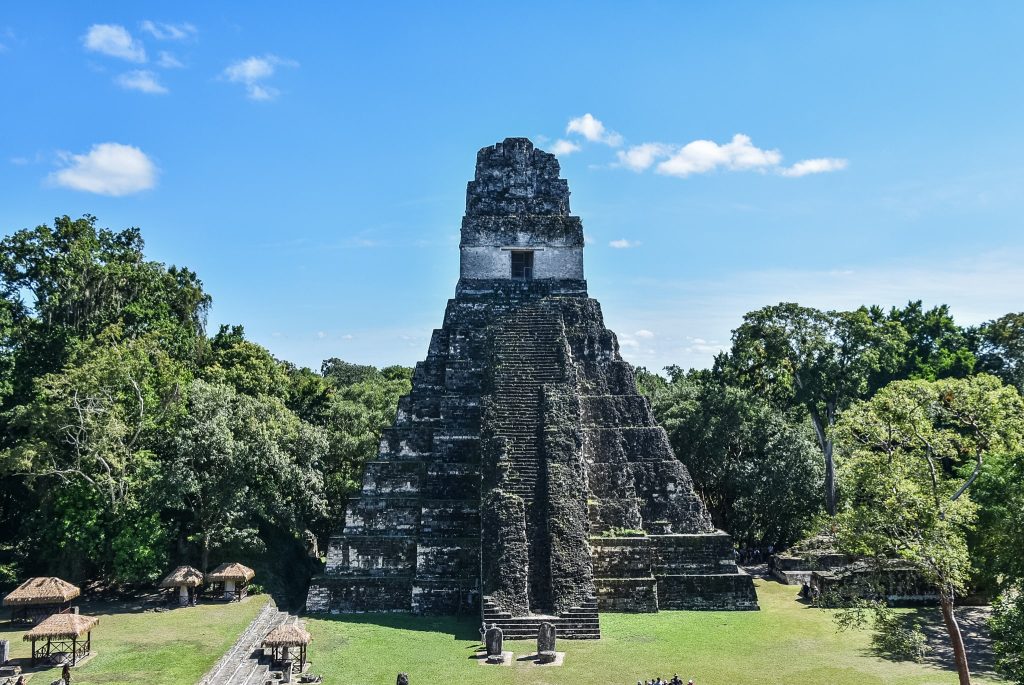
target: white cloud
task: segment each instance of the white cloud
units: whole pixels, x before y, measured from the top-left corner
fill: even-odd
[[[253,56],[230,64],[223,72],[223,77],[229,81],[245,84],[248,98],[259,101],[271,100],[279,94],[279,90],[261,83],[274,75],[278,66],[297,67],[298,63],[292,60],[283,59],[270,54],[261,57]]]
[[[848,160],[841,158],[817,158],[800,161],[790,167],[781,169],[780,173],[785,176],[792,177],[799,177],[811,174],[826,173],[845,169],[848,165]]]
[[[146,62],[146,55],[143,45],[132,37],[130,33],[123,26],[111,24],[95,24],[90,26],[83,38],[84,45],[87,50],[134,62]]]
[[[609,246],[616,249],[624,249],[636,247],[640,245],[641,243],[637,241],[632,241],[625,239],[617,239],[609,242]]]
[[[163,68],[183,68],[184,64],[171,53],[166,51],[160,51],[157,65]]]
[[[342,339],[346,340],[350,340],[354,339],[354,336],[351,334],[346,334],[342,336]]]
[[[12,29],[6,27],[0,31],[0,54],[9,50],[9,43],[13,42],[15,38],[15,35]]]
[[[138,147],[109,142],[94,145],[88,153],[79,155],[64,153],[63,158],[66,167],[51,174],[48,179],[56,185],[82,191],[111,196],[123,196],[152,188],[156,185],[157,169],[153,162]]]
[[[614,147],[621,145],[623,140],[621,135],[606,128],[602,122],[589,113],[583,114],[583,116],[571,119],[568,123],[565,133],[575,133],[581,135],[587,140],[593,142],[599,142]]]
[[[323,331],[318,331],[316,335],[317,339],[323,339],[327,337],[327,333]]]
[[[693,141],[673,152],[669,158],[657,165],[657,171],[662,174],[683,177],[698,173],[705,173],[721,167],[731,170],[741,170],[764,169],[777,166],[781,162],[782,156],[778,150],[763,150],[753,145],[749,136],[737,133],[728,144],[721,145],[709,140],[699,140]]]
[[[551,151],[553,154],[562,156],[571,154],[580,150],[580,146],[576,143],[563,139],[559,139],[551,146]]]
[[[754,170],[764,172],[774,172],[787,177],[796,177],[845,169],[848,165],[848,160],[840,158],[819,158],[802,160],[789,167],[781,166],[783,156],[778,149],[763,149],[755,146],[749,136],[739,133],[723,145],[710,140],[695,140],[681,146],[657,142],[649,142],[631,146],[616,152],[617,162],[611,165],[626,168],[638,173],[645,171],[653,166],[658,174],[685,178],[691,175],[706,173],[721,169],[735,171]],[[604,129],[602,123],[588,115],[571,121],[569,125],[589,140],[601,139]]]
[[[123,88],[130,90],[137,90],[149,94],[166,94],[169,90],[159,83],[157,75],[153,72],[148,70],[134,70],[119,75],[114,81]]]
[[[192,24],[185,22],[177,24],[172,24],[160,22],[154,22],[150,20],[144,20],[140,26],[141,30],[149,34],[158,40],[182,40],[193,37],[197,34],[197,28]]]
[[[645,339],[649,339],[655,337],[655,335],[652,331],[645,329],[641,329],[634,332],[635,337]]]
[[[645,170],[651,166],[656,159],[670,156],[673,147],[660,143],[644,143],[617,152],[619,164],[637,172]]]

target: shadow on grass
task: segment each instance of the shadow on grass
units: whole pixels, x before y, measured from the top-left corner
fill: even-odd
[[[956,672],[955,660],[948,635],[938,607],[918,607],[899,615],[900,627],[910,630],[916,627],[924,633],[927,650],[921,662],[950,672]],[[955,610],[967,653],[971,674],[985,677],[997,677],[994,666],[995,659],[987,624],[987,620],[990,610],[986,607],[960,607]],[[893,662],[908,661],[906,656],[893,653],[874,645],[864,651],[865,655],[870,655]]]
[[[988,677],[995,677],[995,658],[987,623],[990,612],[989,607],[957,607],[956,612],[957,619],[965,645],[969,664],[972,674]],[[920,608],[908,613],[906,618],[917,623],[926,636],[929,650],[924,662],[955,671],[955,663],[947,631],[937,608]]]
[[[355,613],[326,614],[312,613],[306,615],[306,618],[325,621],[333,621],[364,625],[370,625],[403,630],[442,633],[450,634],[453,640],[464,641],[476,641],[472,648],[478,648],[480,637],[479,629],[480,625],[478,618],[470,616],[429,616],[401,613]]]

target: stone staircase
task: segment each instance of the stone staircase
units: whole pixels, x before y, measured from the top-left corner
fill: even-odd
[[[262,685],[270,679],[270,659],[263,657],[261,642],[270,631],[292,617],[288,613],[280,611],[271,599],[249,625],[231,648],[226,652],[212,669],[200,680],[198,685]]]
[[[493,424],[498,435],[507,438],[510,464],[508,491],[522,497],[529,505],[535,498],[540,465],[541,395],[543,383],[563,381],[563,371],[558,347],[561,333],[560,319],[539,307],[527,307],[516,312],[504,326],[495,339],[498,367],[495,373],[494,402],[496,416]]]
[[[540,623],[547,622],[555,626],[557,639],[600,639],[600,631],[598,611],[596,599],[592,599],[557,616],[534,615],[515,617],[496,606],[490,599],[484,597],[482,617],[488,628],[492,623],[501,628],[505,639],[514,640],[536,639]]]

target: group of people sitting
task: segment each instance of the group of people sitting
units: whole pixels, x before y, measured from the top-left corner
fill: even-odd
[[[670,680],[659,677],[644,681],[637,681],[637,685],[683,685],[682,681],[676,673]],[[687,685],[694,685],[694,681],[691,679],[687,681]]]
[[[765,548],[744,545],[735,550],[736,559],[738,564],[743,565],[755,565],[767,562],[769,558],[774,552],[774,545],[769,545]]]

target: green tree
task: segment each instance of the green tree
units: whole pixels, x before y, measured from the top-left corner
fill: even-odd
[[[93,568],[122,581],[150,579],[160,568],[166,537],[158,518],[159,508],[152,494],[159,469],[157,452],[166,441],[169,426],[179,408],[178,398],[181,386],[189,374],[150,338],[118,342],[111,330],[89,343],[79,345],[64,371],[41,377],[31,401],[10,411],[10,425],[23,437],[11,447],[0,450],[0,470],[24,489],[41,492],[43,517],[27,516],[15,530],[17,538],[34,541],[29,547],[37,558],[52,559],[80,554],[69,569],[78,577]],[[39,526],[46,534],[35,535],[30,526]]]
[[[31,525],[56,525],[51,517],[70,508],[47,509],[49,518],[33,514],[66,499],[56,496],[62,488],[99,485],[108,490],[93,537],[111,544],[120,516],[120,505],[146,484],[140,475],[152,461],[159,431],[154,430],[167,389],[152,372],[132,366],[140,354],[192,368],[206,343],[203,333],[209,300],[194,272],[145,260],[141,232],[133,228],[118,232],[97,228],[94,216],[80,218],[57,217],[52,225],[16,231],[0,240],[0,468],[7,477],[16,472],[28,475],[0,478],[0,540],[20,544],[30,540],[46,546],[44,538],[27,528]],[[88,558],[107,569],[113,553],[109,546]],[[128,368],[117,369],[122,360]]]
[[[834,436],[839,449],[847,506],[836,520],[839,542],[848,553],[878,557],[899,557],[913,564],[938,591],[944,621],[962,685],[971,683],[967,655],[953,609],[955,594],[965,592],[972,569],[967,538],[977,519],[977,506],[967,492],[990,455],[1019,450],[1024,426],[1024,404],[1014,389],[1005,387],[993,376],[982,375],[963,379],[935,381],[898,381],[885,387],[868,400],[859,402],[847,409],[835,425]]]
[[[245,339],[243,326],[222,326],[216,335],[211,339],[209,359],[202,372],[203,379],[213,383],[223,383],[231,386],[239,392],[252,396],[267,395],[283,399],[288,396],[289,378],[286,365],[274,358],[266,348]]]
[[[993,613],[989,623],[994,641],[994,650],[996,654],[996,670],[1018,685],[1024,685],[1024,586],[1018,585],[1008,588],[993,604]]]
[[[60,370],[68,359],[76,341],[87,340],[115,323],[127,339],[157,333],[172,356],[181,359],[193,357],[201,340],[210,301],[194,272],[144,260],[141,232],[136,227],[117,232],[96,228],[96,219],[88,215],[76,221],[66,216],[56,218],[53,227],[44,225],[16,232],[0,241],[0,291],[4,304],[0,318],[0,334],[7,327],[4,356],[14,359],[14,374],[9,380],[13,402],[20,403],[31,395],[34,378]]]
[[[986,323],[972,331],[977,354],[979,370],[999,377],[1006,383],[1014,386],[1024,395],[1024,312],[1008,314],[995,320]]]
[[[167,463],[165,481],[170,499],[189,532],[189,539],[198,545],[202,570],[208,569],[211,552],[233,546],[250,551],[260,550],[259,525],[266,522],[298,533],[313,520],[324,516],[322,461],[328,445],[323,431],[297,418],[279,399],[265,396],[252,397],[237,393],[231,386],[195,381],[187,393],[187,412],[181,414],[176,427],[172,458]]]
[[[978,530],[971,541],[977,563],[983,575],[983,581],[992,586],[1011,584],[1019,581],[1024,582],[1024,544],[1024,453],[996,453],[988,457],[980,474],[972,488],[972,498],[980,505]]]
[[[743,388],[726,386],[704,372],[681,373],[672,368],[673,378],[653,399],[653,408],[660,424],[664,426],[677,457],[686,464],[695,484],[716,525],[741,541],[758,544],[788,545],[798,539],[810,519],[820,510],[822,473],[821,461],[811,427],[802,421],[793,426],[782,412]]]
[[[894,307],[886,314],[878,307],[871,307],[869,313],[875,323],[895,322],[900,324],[909,336],[900,363],[895,368],[881,369],[872,380],[872,388],[876,390],[894,380],[915,379],[934,380],[950,377],[965,377],[973,372],[976,361],[975,356],[970,348],[968,332],[957,325],[950,313],[948,305],[942,304],[925,311],[921,300],[909,302],[904,308]]]
[[[324,534],[343,517],[348,498],[359,489],[366,462],[376,458],[378,453],[381,431],[393,423],[399,398],[411,391],[411,370],[403,367],[389,367],[386,372],[376,372],[347,386],[336,388],[315,422],[327,430],[330,448],[326,457],[324,473],[329,510],[328,519],[317,533]]]
[[[875,322],[864,308],[850,312],[831,311],[825,312],[791,303],[783,303],[745,314],[743,324],[733,332],[731,352],[716,359],[716,370],[733,384],[742,385],[784,407],[798,406],[805,409],[811,421],[824,462],[824,502],[829,515],[836,513],[836,485],[832,438],[829,431],[839,412],[853,401],[867,395],[873,375],[898,366],[906,340],[906,334],[898,322]]]
[[[122,342],[104,337],[82,347],[62,373],[49,374],[38,380],[38,391],[29,403],[16,407],[10,412],[11,424],[23,437],[15,446],[0,451],[0,468],[9,473],[31,479],[48,479],[63,483],[78,481],[93,489],[112,511],[116,511],[143,475],[151,472],[155,446],[163,438],[162,432],[175,411],[181,385],[187,378],[187,372],[150,338]]]
[[[329,358],[322,363],[321,374],[337,387],[347,387],[379,375],[380,371],[372,365],[360,365],[347,362],[337,358]]]

